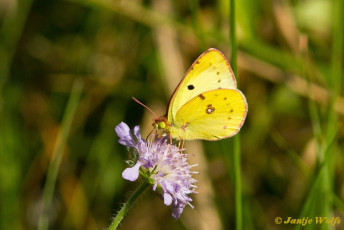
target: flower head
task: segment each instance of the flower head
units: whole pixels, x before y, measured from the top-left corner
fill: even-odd
[[[139,126],[135,126],[133,131],[134,135],[132,135],[128,126],[123,122],[116,126],[115,131],[120,138],[119,143],[128,147],[135,149],[137,153],[137,161],[134,166],[128,168],[123,171],[122,176],[126,180],[134,181],[138,178],[140,170],[145,177],[153,186],[153,191],[159,191],[166,205],[172,204],[172,216],[177,219],[180,215],[187,204],[193,207],[190,203],[192,200],[188,195],[195,192],[196,186],[193,184],[197,182],[191,175],[197,173],[190,170],[194,165],[188,165],[188,154],[182,154],[179,148],[174,145],[169,144],[166,137],[160,137],[152,136],[147,142],[141,138]]]

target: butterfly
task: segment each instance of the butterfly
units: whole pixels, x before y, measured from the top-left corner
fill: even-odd
[[[193,140],[197,139],[212,140],[218,140],[230,137],[234,135],[239,131],[243,124],[247,115],[248,107],[245,97],[241,91],[237,89],[237,84],[232,70],[225,56],[218,49],[210,48],[198,57],[194,62],[171,96],[167,108],[166,115],[154,118],[153,124],[156,128],[164,133],[168,134],[171,138],[179,140]]]

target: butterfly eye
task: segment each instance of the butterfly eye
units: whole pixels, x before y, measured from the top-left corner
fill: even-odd
[[[161,130],[162,129],[166,128],[166,126],[165,122],[161,121],[162,122],[159,122],[158,126]]]

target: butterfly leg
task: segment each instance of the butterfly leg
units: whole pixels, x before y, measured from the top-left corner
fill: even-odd
[[[182,153],[184,145],[184,139],[181,139],[181,141],[180,152]]]
[[[169,137],[169,142],[168,151],[171,151],[172,140],[172,136],[170,134]]]

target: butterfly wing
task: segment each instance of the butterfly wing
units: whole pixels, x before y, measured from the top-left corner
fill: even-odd
[[[192,65],[172,95],[170,99],[167,111],[167,119],[170,123],[172,121],[181,107],[189,101],[201,93],[221,88],[230,89],[236,89],[236,81],[233,73],[228,62],[224,56],[218,49],[210,48],[201,55]]]
[[[181,107],[176,114],[169,130],[172,137],[177,139],[192,140],[196,139],[215,140],[226,138],[235,135],[240,129],[246,117],[247,111],[247,104],[244,96],[238,89],[218,89],[199,94]]]

